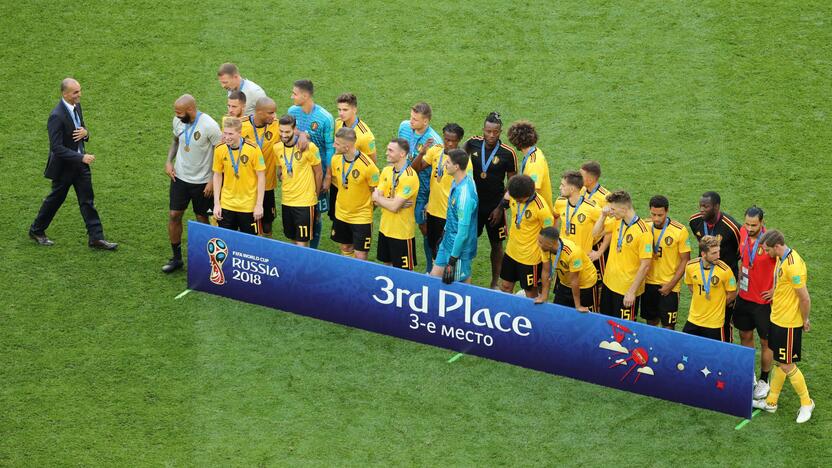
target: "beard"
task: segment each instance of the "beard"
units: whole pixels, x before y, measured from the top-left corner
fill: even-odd
[[[184,116],[180,117],[178,117],[180,121],[184,124],[190,124],[191,122],[191,118],[189,114],[185,114]]]

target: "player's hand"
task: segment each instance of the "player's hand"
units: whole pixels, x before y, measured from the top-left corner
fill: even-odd
[[[203,191],[203,195],[207,198],[212,196],[213,194],[213,180],[209,179]]]
[[[493,210],[488,217],[488,221],[491,226],[495,226],[499,225],[504,218],[504,209],[500,206],[499,206]]]
[[[175,181],[176,175],[174,167],[172,163],[168,161],[165,164],[165,172],[171,179],[171,181]],[[211,184],[211,182],[208,183]]]
[[[596,250],[592,250],[588,255],[589,259],[593,262],[596,262],[601,256],[602,255],[600,251]]]
[[[429,138],[419,151],[419,155],[424,156],[429,148],[431,148],[434,146],[435,142],[433,138]]]
[[[84,154],[82,160],[83,164],[91,165],[95,160],[96,159],[94,155],[90,154]]]
[[[579,306],[575,308],[577,311],[583,313],[587,313],[589,312],[589,308],[584,306]]]
[[[634,304],[635,300],[635,294],[630,292],[628,292],[624,295],[623,304],[626,307],[630,307]]]
[[[306,151],[309,145],[309,136],[307,132],[299,132],[298,137],[298,149],[302,152]]]
[[[409,208],[413,206],[414,205],[413,201],[409,200],[406,200],[404,204],[403,203],[402,208]]]
[[[83,140],[88,135],[88,131],[84,128],[82,127],[73,131],[73,140],[77,142],[78,141]]]
[[[264,210],[262,204],[256,204],[253,213],[254,220],[257,221],[261,219],[262,219]]]
[[[453,284],[455,277],[455,266],[457,261],[456,257],[450,256],[448,263],[445,267],[443,271],[442,281],[446,284]]]
[[[602,215],[606,217],[612,216],[612,208],[608,205],[603,208],[602,209]]]
[[[377,188],[373,190],[371,197],[373,201],[377,203],[380,199],[381,197],[381,193],[379,189]]]
[[[663,285],[662,286],[658,291],[661,296],[665,296],[669,295],[672,291],[672,287],[670,283],[667,283]]]
[[[773,296],[774,289],[773,288],[770,290],[768,290],[761,293],[761,297],[766,301],[771,301]]]
[[[808,318],[804,321],[803,326],[803,331],[808,332],[809,332],[811,328],[809,319]]]
[[[534,299],[534,304],[537,305],[545,303],[547,299],[547,294],[543,292],[542,292]]]
[[[217,204],[215,204],[213,211],[213,215],[216,220],[222,220],[222,210],[221,205]]]

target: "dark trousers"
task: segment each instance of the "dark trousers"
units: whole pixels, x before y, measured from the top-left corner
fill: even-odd
[[[94,196],[90,169],[83,168],[73,176],[65,176],[52,181],[51,191],[44,200],[37,216],[30,228],[31,232],[38,235],[43,235],[66,198],[70,187],[74,188],[79,205],[80,211],[85,223],[88,235],[91,241],[103,239],[103,228],[97,211],[94,206]]]

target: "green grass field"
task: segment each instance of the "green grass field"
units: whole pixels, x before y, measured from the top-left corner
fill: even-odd
[[[5,304],[0,310],[0,465],[568,465],[826,465],[832,453],[830,353],[829,226],[821,204],[832,198],[830,152],[832,8],[828,2],[562,2],[546,6],[533,2],[324,2],[159,2],[92,0],[69,5],[33,0],[6,9],[0,21],[8,42],[0,51],[4,68],[0,209]],[[359,95],[360,114],[381,141],[391,136],[417,99],[433,104],[435,127],[454,120],[475,135],[488,111],[499,110],[507,122],[525,118],[537,123],[553,175],[593,158],[602,162],[606,187],[630,189],[643,215],[650,195],[664,193],[671,199],[671,216],[686,221],[704,190],[720,190],[725,211],[739,217],[753,202],[766,208],[769,227],[780,227],[809,265],[813,331],[804,337],[802,369],[818,408],[809,424],[795,425],[798,400],[787,383],[777,413],[760,415],[738,432],[735,418],[468,356],[449,364],[451,352],[198,293],[173,300],[187,286],[185,273],[164,277],[158,270],[170,255],[166,232],[168,180],[163,171],[175,98],[188,91],[216,119],[224,110],[224,93],[215,79],[217,65],[232,60],[286,109],[293,79],[314,79],[317,101],[334,112],[334,97],[347,90]],[[58,245],[39,249],[25,234],[50,183],[41,176],[48,152],[45,124],[64,76],[74,76],[83,84],[85,117],[91,133],[96,201],[108,238],[121,243],[118,253],[90,252],[74,195],[70,195],[48,233]],[[475,282],[485,284],[490,276],[485,255],[476,263]]]

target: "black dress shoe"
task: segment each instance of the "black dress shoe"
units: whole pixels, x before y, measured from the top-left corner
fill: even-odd
[[[101,250],[111,250],[109,251],[116,250],[118,244],[113,242],[109,242],[103,239],[93,240],[89,241],[88,247]]]
[[[37,242],[36,243],[42,246],[51,246],[55,243],[49,239],[45,234],[41,235],[36,234],[29,230],[29,237]]]
[[[184,263],[181,259],[171,258],[162,268],[163,273],[171,273],[184,267]]]

